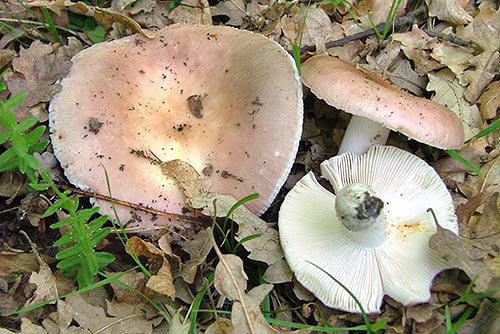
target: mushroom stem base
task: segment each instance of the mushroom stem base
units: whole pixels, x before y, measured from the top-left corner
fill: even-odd
[[[372,121],[364,117],[353,115],[349,123],[339,149],[338,155],[348,152],[358,155],[365,153],[371,145],[384,145],[386,142],[391,129],[386,128],[380,123]]]

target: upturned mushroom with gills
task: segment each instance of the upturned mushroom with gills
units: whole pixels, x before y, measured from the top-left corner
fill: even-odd
[[[327,104],[352,115],[339,149],[338,155],[349,151],[359,155],[366,151],[370,146],[378,144],[382,145],[386,143],[390,130],[398,131],[412,139],[440,149],[460,149],[464,144],[464,131],[462,122],[453,111],[442,105],[427,99],[411,95],[372,72],[334,57],[326,56],[315,56],[302,63],[302,81],[317,97],[324,100]]]
[[[359,155],[348,152],[325,161],[321,165],[322,176],[330,182],[335,194],[321,186],[312,172],[303,177],[286,196],[279,213],[279,231],[281,243],[287,262],[299,281],[327,306],[350,312],[362,311],[350,294],[330,277],[335,278],[357,297],[365,313],[379,312],[385,294],[406,306],[427,301],[430,297],[430,288],[433,278],[441,271],[450,267],[444,259],[428,246],[429,239],[437,230],[436,223],[458,235],[458,225],[451,197],[446,187],[432,167],[415,155],[393,146],[371,146],[366,153]]]

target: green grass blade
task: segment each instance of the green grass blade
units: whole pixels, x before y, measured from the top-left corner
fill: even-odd
[[[482,172],[479,169],[479,168],[469,161],[455,150],[446,150],[446,151],[450,156],[469,169],[473,172],[481,176],[483,176]]]

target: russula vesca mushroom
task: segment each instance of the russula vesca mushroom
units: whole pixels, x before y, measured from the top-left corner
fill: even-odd
[[[458,149],[464,145],[464,131],[462,122],[452,111],[444,106],[430,100],[414,96],[391,84],[374,73],[351,64],[340,59],[328,56],[316,56],[309,59],[302,64],[302,81],[316,96],[335,108],[340,109],[352,115],[338,153],[351,152],[361,155],[370,145],[385,144],[390,130],[399,131],[410,138],[434,147],[445,149]]]
[[[446,262],[433,250],[428,247],[428,240],[437,230],[434,218],[429,208],[433,211],[440,226],[458,234],[458,224],[450,194],[436,172],[419,158],[394,146],[371,146],[365,154],[358,155],[348,152],[325,161],[321,165],[322,174],[332,185],[336,196],[320,185],[312,172],[303,177],[286,196],[279,213],[279,233],[286,260],[299,281],[327,306],[351,312],[360,312],[359,307],[348,293],[326,274],[315,266],[320,267],[343,284],[358,298],[366,312],[378,312],[385,293],[404,305],[427,301],[430,296],[430,285],[436,274],[448,267]]]
[[[70,181],[79,187],[103,194],[108,194],[103,166],[108,171],[112,193],[115,198],[174,213],[180,213],[185,206],[183,192],[155,166],[146,159],[132,155],[129,148],[150,150],[162,161],[181,159],[192,165],[199,173],[203,172],[212,184],[210,191],[229,194],[239,198],[258,191],[260,198],[247,204],[248,208],[259,215],[266,210],[285,181],[296,155],[301,132],[302,116],[302,87],[293,60],[281,46],[261,35],[229,27],[193,25],[173,25],[157,32],[155,38],[147,39],[139,35],[130,36],[112,42],[95,45],[75,55],[70,73],[61,82],[62,89],[52,100],[50,106],[50,129],[54,151]],[[151,220],[142,214],[131,213],[128,208],[120,207],[120,218],[125,222],[132,218]],[[111,204],[99,200],[102,211],[112,216]],[[160,218],[154,223],[162,224]]]

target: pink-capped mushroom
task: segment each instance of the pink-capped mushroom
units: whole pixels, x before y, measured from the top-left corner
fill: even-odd
[[[385,80],[374,73],[334,57],[326,56],[316,56],[309,59],[302,64],[302,81],[319,98],[324,100],[327,104],[351,114],[353,114],[339,149],[338,155],[349,151],[359,155],[366,151],[370,146],[378,144],[384,145],[391,130],[400,132],[410,138],[434,147],[445,149],[460,149],[464,144],[464,131],[462,122],[451,110],[444,106],[430,100],[411,95]]]
[[[159,167],[130,153],[130,148],[150,150],[162,161],[180,159],[189,163],[212,184],[210,191],[229,194],[239,198],[258,191],[260,199],[248,203],[248,208],[259,215],[266,210],[285,181],[295,158],[302,128],[302,96],[301,83],[292,58],[280,45],[261,35],[228,27],[193,25],[173,25],[157,32],[155,38],[149,39],[136,35],[93,46],[75,55],[70,73],[61,81],[62,89],[51,101],[49,118],[52,143],[55,152],[69,180],[80,188],[103,194],[108,194],[103,166],[108,171],[113,197],[171,213],[181,213],[186,205],[183,193],[174,182],[163,175]],[[120,219],[148,228],[154,219],[142,213],[133,212],[128,208],[119,206]],[[103,212],[113,216],[110,203],[98,200]],[[160,217],[153,223],[159,225],[166,222]]]

